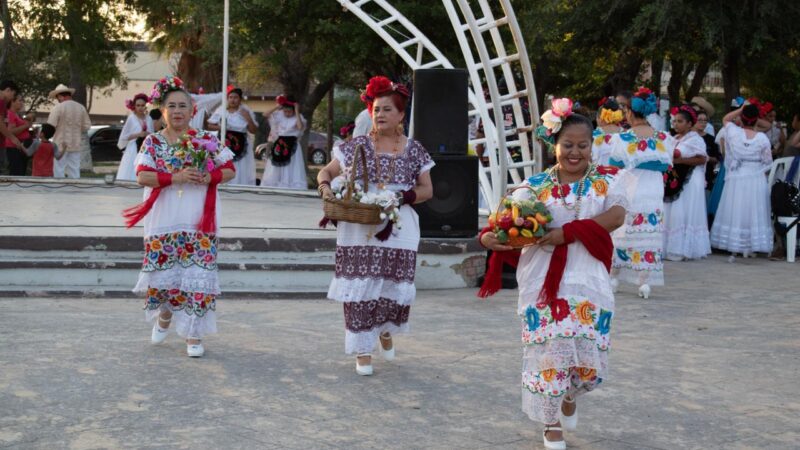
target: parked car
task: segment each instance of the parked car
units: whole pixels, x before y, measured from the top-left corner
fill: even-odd
[[[116,125],[100,125],[98,126],[92,126],[88,132],[88,136],[92,159],[94,161],[117,161],[121,160],[123,151],[116,146],[123,127]]]
[[[311,131],[309,137],[308,143],[304,152],[304,156],[307,162],[312,165],[326,165],[331,159],[331,149],[327,148],[327,134]],[[270,144],[265,142],[257,146],[255,150],[255,154],[257,158],[262,159],[266,158],[266,152]],[[334,136],[333,142],[335,147],[343,141],[340,137]]]

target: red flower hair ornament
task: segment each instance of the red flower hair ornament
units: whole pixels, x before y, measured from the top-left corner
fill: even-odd
[[[376,98],[391,92],[396,93],[405,98],[409,98],[410,94],[408,88],[402,84],[393,82],[384,76],[375,76],[370,79],[364,91],[361,96],[361,100],[366,104],[370,111],[372,110],[372,104]]]

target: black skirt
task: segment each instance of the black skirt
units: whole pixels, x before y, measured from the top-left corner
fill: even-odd
[[[295,152],[297,141],[297,137],[293,136],[280,136],[273,145],[270,151],[270,156],[273,166],[281,167],[288,165],[294,152]]]

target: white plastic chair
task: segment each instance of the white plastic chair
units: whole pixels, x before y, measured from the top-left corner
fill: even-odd
[[[788,172],[794,157],[785,157],[773,161],[769,174],[768,181],[770,190],[776,179],[783,179]],[[798,224],[786,234],[786,246],[787,262],[795,262],[795,257],[797,242],[797,231],[800,224]],[[778,222],[785,226],[790,225],[798,216],[780,216],[776,218]],[[798,170],[792,182],[797,186],[800,181],[800,170]]]

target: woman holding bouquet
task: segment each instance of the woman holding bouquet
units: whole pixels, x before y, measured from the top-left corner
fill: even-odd
[[[561,429],[572,430],[577,426],[577,396],[595,389],[607,378],[611,323],[615,307],[609,276],[613,247],[610,233],[624,223],[628,191],[627,175],[617,167],[592,165],[592,123],[588,118],[572,112],[572,102],[568,99],[554,99],[552,108],[542,115],[543,124],[536,133],[547,143],[555,146],[557,165],[528,179],[513,195],[514,202],[535,201],[543,203],[553,217],[546,234],[534,245],[523,248],[517,264],[519,291],[518,311],[522,328],[522,342],[524,346],[521,386],[523,410],[531,419],[545,424],[543,438],[547,449],[566,449]],[[511,247],[501,244],[493,230],[485,229],[480,234],[480,244],[494,251],[493,257],[514,262],[515,257]],[[488,279],[479,295],[490,296],[500,286]],[[486,278],[497,276],[492,273],[493,260]]]
[[[136,160],[137,182],[145,188],[143,203],[124,211],[128,228],[144,218],[144,234],[145,256],[139,279],[133,291],[145,295],[146,320],[154,322],[151,339],[154,344],[163,342],[173,321],[178,335],[186,339],[188,357],[201,357],[205,351],[200,340],[206,335],[216,332],[215,301],[220,292],[217,275],[217,237],[219,218],[219,200],[216,186],[233,178],[232,152],[221,145],[213,133],[191,129],[189,125],[193,110],[193,102],[179,78],[165,77],[154,86],[150,101],[161,109],[166,125],[164,129],[145,138]]]
[[[420,233],[418,217],[410,205],[423,202],[432,197],[432,185],[429,171],[434,165],[429,155],[419,142],[408,139],[403,134],[403,117],[409,94],[405,86],[393,83],[384,76],[371,78],[363,97],[372,116],[373,128],[369,135],[357,137],[343,144],[334,152],[333,160],[318,173],[319,192],[326,200],[335,196],[331,184],[337,191],[353,162],[358,147],[363,147],[369,182],[368,191],[387,194],[399,208],[399,219],[393,224],[389,217],[381,225],[367,225],[339,222],[337,233],[336,269],[327,298],[343,303],[345,326],[345,353],[356,354],[356,370],[359,375],[369,375],[373,373],[371,356],[379,340],[385,359],[392,360],[395,354],[392,335],[408,331],[409,311],[416,294],[414,280]],[[353,174],[357,180],[362,179],[363,172],[360,163]]]

